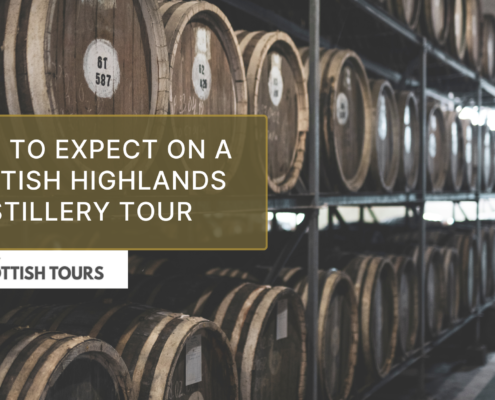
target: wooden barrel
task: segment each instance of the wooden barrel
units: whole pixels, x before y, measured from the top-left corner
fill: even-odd
[[[465,163],[465,144],[464,137],[462,133],[462,124],[456,112],[452,111],[445,114],[446,128],[449,146],[447,146],[448,150],[448,158],[449,160],[445,188],[456,192],[460,191],[463,183]]]
[[[481,71],[484,76],[492,81],[495,77],[495,16],[488,14],[483,15],[482,32],[482,52]]]
[[[432,338],[437,336],[442,332],[445,307],[445,286],[443,258],[438,247],[429,246],[425,250],[425,270],[426,292],[425,304],[426,312],[426,333]],[[415,247],[413,259],[418,264],[419,247]]]
[[[479,251],[478,266],[478,285],[480,297],[480,301],[483,303],[488,300],[488,288],[489,290],[488,276],[490,268],[491,261],[490,242],[490,233],[487,228],[483,227],[481,230],[481,235]]]
[[[452,14],[450,18],[450,25],[448,41],[448,49],[451,54],[458,59],[463,60],[466,52],[466,37],[467,19],[466,0],[456,0],[452,2],[450,10]]]
[[[420,128],[418,102],[413,92],[402,91],[397,93],[397,100],[399,120],[400,121],[401,155],[399,165],[399,170],[397,180],[397,186],[407,192],[413,191],[417,185],[419,173],[420,139]]]
[[[23,399],[36,400],[67,398],[77,400],[92,399],[133,400],[132,383],[126,366],[117,352],[109,344],[94,338],[75,336],[64,333],[13,327],[7,324],[0,324],[0,398],[5,399],[19,400]]]
[[[24,307],[4,316],[1,320],[14,324],[27,325],[41,329],[57,329],[61,331],[98,338],[113,346],[122,357],[129,370],[133,383],[134,399],[167,399],[185,397],[199,399],[238,399],[237,376],[233,356],[227,338],[215,323],[201,318],[171,313],[139,305],[128,304],[110,305],[85,303],[77,305]]]
[[[400,126],[398,110],[394,92],[390,83],[385,80],[370,80],[370,87],[372,98],[372,102],[376,117],[374,127],[373,144],[371,150],[371,160],[369,172],[369,176],[373,189],[379,191],[392,192],[398,175],[401,151]]]
[[[402,256],[390,256],[390,262],[391,262],[397,277],[397,282],[399,306],[399,319],[397,344],[398,354],[401,358],[407,358],[415,348],[419,326],[419,278],[417,266],[410,257]]]
[[[433,192],[441,192],[444,187],[447,175],[448,161],[448,148],[443,144],[448,143],[446,125],[443,113],[438,103],[431,103],[428,108],[428,117],[427,121],[428,127],[427,156],[428,182],[429,189]]]
[[[442,46],[446,43],[449,35],[450,25],[451,25],[450,20],[452,14],[450,10],[452,6],[452,0],[424,0],[423,9],[423,27],[428,37],[436,44]]]
[[[487,298],[491,299],[495,298],[495,226],[492,222],[488,228],[489,235],[488,248],[490,256],[490,261],[488,265],[487,284]]]
[[[481,163],[482,169],[482,190],[486,192],[492,192],[495,181],[495,142],[493,133],[486,124],[481,128],[482,134],[482,144],[483,142]]]
[[[98,2],[86,2],[76,3],[70,0],[34,0],[30,1],[6,1],[3,12],[7,10],[3,43],[3,73],[0,77],[1,85],[5,90],[7,110],[0,108],[0,113],[21,114],[165,114],[168,108],[168,81],[169,77],[168,58],[164,31],[160,23],[156,2],[149,0],[143,0],[136,3],[131,0]]]
[[[359,57],[352,50],[323,50],[320,55],[320,75],[321,79],[320,88],[320,133],[322,141],[321,152],[321,181],[325,190],[336,190],[356,192],[363,186],[369,170],[373,140],[374,120],[370,89],[367,74]],[[304,48],[299,50],[306,72],[306,79],[309,66],[308,48]]]
[[[356,295],[358,299],[359,309],[360,349],[369,379],[386,376],[390,370],[394,358],[397,342],[398,320],[398,310],[399,306],[396,277],[392,264],[388,260],[381,257],[363,256],[358,256],[349,263],[344,270],[353,280]]]
[[[130,290],[124,292],[126,300],[154,306],[191,315],[201,316],[217,323],[225,333],[231,344],[235,357],[240,383],[240,398],[246,400],[264,398],[273,398],[275,392],[290,399],[303,400],[305,392],[306,366],[306,330],[304,308],[298,295],[290,288],[264,286],[243,282],[239,279],[214,276],[183,276],[174,278],[139,277],[136,284],[130,279]],[[119,296],[113,291],[105,291],[108,296]],[[104,296],[99,298],[106,301]]]
[[[249,272],[245,271],[235,268],[225,268],[217,267],[211,269],[206,272],[206,275],[216,275],[224,277],[238,278],[244,280],[256,283],[258,283],[258,279],[250,274]]]
[[[302,63],[296,46],[290,37],[285,32],[256,32],[236,31],[245,66],[248,94],[248,113],[254,115],[260,114],[268,116],[268,186],[274,193],[284,193],[290,191],[295,185],[299,177],[304,160],[307,130],[309,130],[309,110],[307,90]],[[261,166],[260,171],[265,171],[265,154],[259,161]]]
[[[469,233],[459,233],[452,236],[448,243],[448,245],[457,249],[459,256],[459,261],[461,280],[461,288],[460,292],[461,296],[461,309],[460,311],[462,315],[467,315],[473,312],[476,306],[476,300],[478,295],[477,280],[477,266],[478,258],[476,241],[474,239],[473,235]]]
[[[457,250],[449,247],[442,247],[440,250],[443,258],[445,293],[444,327],[446,328],[456,323],[459,317],[461,275]]]
[[[472,124],[470,120],[462,120],[463,134],[465,145],[464,144],[465,151],[465,155],[464,162],[465,166],[464,170],[463,189],[469,191],[476,191],[478,170],[477,167],[477,149],[478,147],[476,137],[476,128]]]
[[[358,313],[357,302],[354,291],[354,286],[350,278],[344,272],[335,270],[325,271],[319,270],[319,288],[318,345],[319,353],[318,362],[319,384],[321,393],[329,400],[346,399],[350,392],[353,380],[358,348]],[[307,276],[295,288],[296,292],[301,296],[304,306],[307,307],[308,289]]]
[[[421,14],[421,0],[393,0],[389,2],[388,8],[395,16],[413,30],[415,30],[418,26]]]
[[[293,267],[291,268],[282,268],[279,274],[281,281],[283,286],[288,286],[286,287],[294,288],[300,281],[304,279],[307,273],[303,268],[299,267]]]
[[[466,0],[466,11],[467,15],[466,32],[466,45],[467,43],[466,60],[468,65],[476,71],[479,71],[481,66],[481,25],[482,21],[481,4],[479,0]]]
[[[247,113],[247,93],[245,72],[242,57],[234,31],[226,17],[218,7],[204,1],[171,1],[162,3],[159,9],[159,13],[163,22],[170,65],[169,110],[170,114],[206,114],[229,115],[235,114],[242,115]]]

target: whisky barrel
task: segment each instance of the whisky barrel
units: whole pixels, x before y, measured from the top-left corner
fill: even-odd
[[[479,251],[478,268],[478,285],[480,297],[479,296],[480,300],[483,304],[488,298],[488,276],[490,268],[491,261],[490,242],[490,233],[487,228],[483,227],[480,233],[481,234]]]
[[[325,190],[338,190],[352,192],[357,192],[363,185],[367,176],[370,164],[373,141],[374,117],[368,78],[361,60],[352,50],[323,50],[320,55],[320,119],[321,153],[321,181]],[[308,47],[300,50],[305,70],[309,71]]]
[[[450,19],[450,25],[448,41],[448,49],[451,54],[458,59],[463,60],[466,52],[466,39],[467,17],[467,13],[466,6],[467,0],[454,0],[450,8],[452,15]]]
[[[452,111],[445,114],[446,127],[448,142],[448,158],[449,160],[445,188],[456,192],[460,191],[463,183],[465,163],[465,144],[464,137],[462,134],[462,124],[456,112]]]
[[[465,151],[464,164],[465,162],[463,185],[463,189],[469,191],[475,191],[477,184],[477,176],[478,172],[477,165],[477,160],[478,156],[477,151],[476,128],[472,124],[470,120],[462,120],[462,133],[465,145],[464,146]]]
[[[110,305],[85,303],[76,305],[24,307],[4,316],[1,320],[14,324],[28,325],[40,329],[56,329],[74,334],[94,337],[102,340],[114,347],[121,356],[128,368],[132,378],[134,399],[164,399],[179,398],[186,395],[197,399],[238,398],[237,376],[233,356],[227,338],[215,323],[201,318],[171,313],[139,305],[128,304]]]
[[[240,398],[244,400],[263,398],[273,398],[275,392],[288,399],[303,400],[305,392],[306,366],[306,329],[303,305],[299,297],[291,288],[263,286],[245,282],[239,279],[214,276],[181,276],[175,278],[137,277],[137,282],[130,281],[130,289],[124,293],[126,300],[154,306],[190,315],[201,316],[217,323],[227,336],[234,352],[240,383]],[[114,296],[118,294],[106,290],[106,296]],[[108,301],[104,296],[99,298]]]
[[[375,119],[373,140],[373,144],[371,150],[371,160],[369,172],[369,177],[374,189],[379,191],[392,192],[397,179],[400,160],[401,151],[400,126],[398,109],[393,89],[390,83],[385,80],[370,80],[370,86],[373,106],[375,113]]]
[[[410,257],[402,256],[390,256],[390,262],[391,262],[397,277],[397,283],[399,302],[399,321],[397,345],[398,355],[406,359],[415,348],[419,324],[419,278],[417,265]]]
[[[467,64],[476,71],[480,71],[481,63],[481,41],[482,37],[481,26],[482,21],[481,4],[480,0],[466,0],[466,11],[467,15],[466,32],[466,42],[467,46],[466,57]]]
[[[291,268],[282,268],[280,272],[279,271],[279,276],[281,280],[283,286],[288,286],[286,287],[294,288],[299,282],[305,278],[307,272],[303,268],[299,267],[293,267]]]
[[[404,92],[397,92],[397,98],[398,112],[400,124],[400,131],[399,136],[401,137],[399,170],[397,180],[397,186],[407,192],[413,191],[416,187],[418,181],[419,169],[420,143],[420,129],[418,103],[416,98],[413,92]]]
[[[481,71],[483,75],[487,78],[491,80],[495,78],[495,16],[488,14],[483,15],[482,32],[482,51]]]
[[[449,161],[448,152],[448,147],[443,144],[448,143],[446,125],[443,113],[438,103],[431,103],[428,108],[427,118],[428,130],[427,153],[428,185],[429,189],[433,192],[441,192],[444,187],[447,175],[448,161]]]
[[[487,125],[483,125],[481,129],[483,142],[481,163],[482,169],[482,190],[486,192],[492,192],[495,181],[495,144],[494,135]]]
[[[218,306],[213,319],[225,332],[236,356],[240,385],[240,398],[246,400],[276,397],[303,400],[305,395],[306,365],[306,330],[303,304],[295,292],[289,288],[260,286],[245,282],[229,293]]]
[[[456,323],[459,317],[460,297],[460,292],[461,278],[459,262],[457,250],[449,247],[444,247],[440,249],[443,259],[444,277],[445,289],[446,287],[445,296],[444,328],[446,328]]]
[[[386,376],[390,370],[394,358],[397,342],[398,322],[399,318],[398,311],[399,306],[396,277],[393,267],[389,260],[381,257],[365,256],[357,256],[343,269],[353,280],[356,295],[358,299],[359,315],[360,350],[368,376],[372,379]]]
[[[425,250],[425,269],[426,291],[425,305],[426,311],[426,330],[428,335],[432,338],[437,336],[442,332],[445,307],[445,286],[443,258],[438,247],[429,246]],[[419,247],[415,247],[413,258],[418,264]]]
[[[295,185],[300,175],[305,156],[306,135],[309,128],[309,111],[308,98],[302,63],[297,47],[289,36],[283,32],[253,32],[240,31],[236,32],[245,67],[248,93],[248,113],[252,115],[266,115],[268,119],[268,186],[274,193],[284,193],[290,191]],[[264,153],[258,161],[262,167],[260,171],[264,172],[265,158]]]
[[[354,286],[350,278],[344,272],[335,270],[325,271],[319,270],[319,279],[318,350],[319,348],[318,367],[320,390],[328,400],[346,399],[350,392],[354,375],[354,368],[357,360],[358,340],[358,313],[357,302],[354,291]],[[307,307],[308,289],[307,276],[297,286],[295,290],[301,296],[304,306]]]
[[[442,46],[446,44],[449,34],[451,24],[450,21],[452,14],[450,10],[452,6],[452,0],[424,0],[422,17],[423,15],[423,27],[428,37],[436,44]]]
[[[258,283],[258,279],[252,275],[248,271],[244,271],[236,268],[227,268],[218,267],[210,269],[206,273],[206,275],[216,275],[225,277],[238,278],[247,281]]]
[[[0,77],[1,85],[5,90],[7,108],[9,114],[165,114],[168,108],[168,85],[169,73],[165,34],[160,22],[156,2],[149,0],[135,2],[131,0],[98,2],[76,2],[69,0],[35,0],[31,1],[3,1],[5,24],[5,37],[3,41],[3,73]]]
[[[488,228],[488,234],[489,238],[488,242],[489,260],[487,278],[487,298],[492,300],[495,296],[495,226],[492,222]]]
[[[92,399],[133,400],[132,383],[126,366],[117,352],[109,344],[94,338],[75,336],[64,333],[15,327],[7,324],[0,324],[0,397],[4,399],[21,400],[21,399],[38,400],[67,398],[77,400]]]
[[[204,1],[166,1],[158,8],[165,30],[166,43],[169,54],[170,81],[169,92],[169,114],[206,114],[229,115],[235,114],[242,115],[247,114],[247,95],[245,71],[239,46],[234,32],[227,18],[217,6]]]
[[[478,283],[478,273],[477,268],[478,258],[477,245],[472,234],[470,233],[457,233],[450,238],[448,245],[457,249],[459,256],[459,263],[461,279],[461,286],[460,290],[461,298],[460,311],[462,315],[467,315],[473,312],[476,306],[476,301],[478,294],[477,281]]]
[[[418,26],[421,14],[421,0],[389,0],[389,4],[388,7],[395,16],[413,30],[415,30]]]

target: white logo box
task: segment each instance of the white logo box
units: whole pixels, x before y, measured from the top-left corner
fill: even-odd
[[[128,251],[86,251],[36,250],[31,251],[23,250],[0,250],[0,289],[128,289]]]

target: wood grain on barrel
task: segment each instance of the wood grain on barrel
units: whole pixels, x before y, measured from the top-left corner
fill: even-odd
[[[397,277],[399,304],[399,319],[398,338],[397,342],[399,352],[402,357],[407,357],[415,348],[419,325],[419,278],[417,265],[410,257],[402,256],[391,256],[390,259]]]
[[[453,111],[445,112],[445,121],[447,137],[447,141],[451,144],[446,148],[450,150],[447,155],[448,161],[447,180],[446,178],[445,188],[456,192],[460,191],[463,183],[465,163],[465,138],[462,133],[463,129],[461,121],[458,117],[457,113]]]
[[[363,65],[357,54],[349,50],[323,50],[320,56],[320,135],[322,140],[321,159],[322,166],[321,179],[325,189],[357,192],[364,183],[368,172],[371,159],[371,148],[373,144],[373,134],[374,118],[368,79]],[[307,47],[300,50],[305,70],[309,71],[309,60]]]
[[[411,29],[415,30],[418,25],[421,13],[421,0],[388,0],[389,8],[391,8],[394,15],[398,17],[402,21],[408,25]]]
[[[171,399],[199,392],[204,399],[231,398],[238,399],[237,375],[234,365],[233,355],[226,337],[216,324],[201,318],[170,313],[144,306],[128,304],[110,305],[88,303],[70,306],[42,306],[21,308],[16,312],[4,317],[3,320],[13,324],[34,326],[40,329],[54,329],[79,335],[88,335],[102,340],[115,347],[127,366],[132,378],[134,399]],[[201,381],[186,383],[186,342],[199,334],[201,347]]]
[[[481,67],[481,42],[482,36],[481,27],[482,17],[481,4],[479,0],[466,0],[467,25],[466,34],[466,41],[467,45],[466,58],[468,65],[476,71],[480,71]]]
[[[3,77],[5,84],[8,109],[10,114],[160,114],[168,112],[168,64],[164,30],[160,24],[156,4],[149,0],[106,1],[102,3],[94,1],[76,2],[63,0],[51,1],[44,0],[22,1],[9,1],[3,57],[4,66]]]
[[[398,109],[393,89],[390,83],[384,80],[370,80],[371,88],[372,102],[375,112],[375,118],[373,142],[371,153],[371,162],[369,172],[372,184],[374,189],[379,191],[392,192],[398,176],[401,152],[400,127]]]
[[[428,108],[427,121],[428,132],[427,143],[427,157],[428,183],[429,189],[433,192],[441,192],[444,187],[447,175],[448,163],[449,159],[448,155],[450,150],[450,143],[448,142],[446,126],[444,116],[438,103],[431,103]]]
[[[245,66],[248,94],[248,114],[259,114],[266,115],[268,119],[268,184],[270,189],[276,193],[282,193],[290,191],[295,185],[299,176],[304,161],[306,134],[309,129],[309,109],[307,92],[302,63],[297,48],[290,37],[282,32],[251,32],[239,31],[237,34]],[[263,156],[261,161],[263,166],[265,161]]]
[[[419,174],[420,125],[419,121],[418,104],[417,100],[413,92],[397,92],[397,98],[398,112],[400,124],[400,131],[399,135],[401,139],[400,152],[401,156],[399,164],[399,170],[397,180],[397,185],[399,189],[403,189],[407,192],[412,191],[416,188]]]
[[[426,308],[426,328],[427,334],[431,337],[435,337],[439,335],[443,327],[443,323],[445,306],[445,286],[443,260],[442,256],[438,247],[430,246],[425,249],[425,262],[426,296],[425,300]],[[413,259],[418,263],[419,247],[415,247]]]
[[[450,21],[450,25],[448,41],[448,51],[457,58],[463,61],[466,51],[466,39],[467,19],[466,0],[453,0],[450,9],[451,14]]]
[[[488,14],[483,15],[482,32],[482,50],[481,71],[483,75],[487,78],[491,80],[495,78],[495,16]]]
[[[486,192],[491,192],[495,183],[495,139],[494,134],[487,125],[481,126],[482,142],[481,164],[482,182],[482,189]]]
[[[468,315],[473,312],[476,306],[476,300],[478,296],[478,273],[477,269],[478,258],[477,245],[472,233],[459,233],[454,235],[449,240],[447,244],[457,249],[459,257],[461,280],[461,309],[460,311],[462,315]]]
[[[58,332],[43,331],[25,328],[17,328],[10,325],[0,324],[0,397],[15,400],[53,400],[65,398],[80,400],[89,398],[115,400],[133,400],[132,384],[129,373],[122,359],[112,347],[102,341],[86,337],[80,337]]]
[[[450,26],[450,18],[452,17],[450,9],[452,6],[452,0],[424,0],[423,5],[423,23],[427,36],[438,45],[442,46],[447,42]]]
[[[398,295],[395,272],[390,262],[382,257],[375,257],[369,256],[365,257],[359,256],[345,267],[344,272],[348,273],[354,283],[355,290],[358,295],[360,326],[360,347],[363,361],[367,371],[368,379],[385,376],[391,368],[397,342],[398,320]]]
[[[444,314],[445,326],[446,328],[456,323],[459,317],[460,301],[460,291],[461,279],[458,253],[456,249],[447,247],[444,247],[440,250],[443,258],[445,293],[445,310]]]
[[[464,170],[463,189],[469,191],[475,191],[477,184],[478,165],[477,160],[478,156],[477,151],[478,146],[477,143],[477,129],[474,128],[470,120],[462,120],[462,133],[464,140],[464,155],[465,153],[464,162],[465,166]]]

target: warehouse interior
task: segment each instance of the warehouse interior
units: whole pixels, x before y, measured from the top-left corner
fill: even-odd
[[[168,249],[160,251],[129,250],[129,289],[0,289],[0,399],[4,399],[221,400],[487,400],[495,397],[495,0],[211,0],[207,1],[151,0],[0,0],[0,115],[45,114],[267,115],[267,157],[252,158],[252,173],[267,181],[267,247],[265,251]],[[47,236],[41,223],[36,231],[42,248],[71,248],[63,236]],[[105,51],[111,55],[112,73],[101,75],[85,65],[88,57],[102,58]],[[240,226],[209,226],[219,237],[239,234]],[[98,233],[77,246],[90,249]]]

